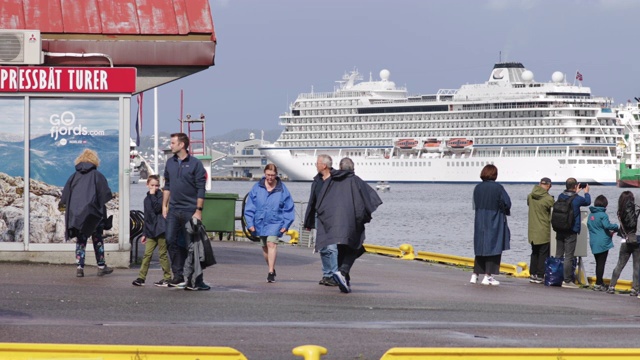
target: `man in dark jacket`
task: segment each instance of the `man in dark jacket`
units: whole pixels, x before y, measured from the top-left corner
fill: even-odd
[[[163,194],[163,215],[166,220],[166,237],[173,278],[169,284],[170,287],[183,287],[187,285],[183,275],[183,270],[188,253],[189,246],[188,241],[189,237],[184,234],[185,224],[190,221],[192,217],[202,220],[202,212],[204,203],[206,176],[206,171],[200,160],[190,155],[188,151],[189,139],[185,133],[173,133],[171,137],[170,147],[174,156],[168,159],[164,173],[165,183]],[[196,280],[197,287],[186,287],[190,290],[207,290],[211,288],[203,282],[201,274]]]
[[[577,234],[580,234],[581,222],[581,216],[580,207],[590,205],[591,201],[588,183],[584,188],[584,197],[578,195],[581,189],[579,184],[575,178],[568,178],[566,181],[566,190],[558,196],[558,200],[566,199],[574,195],[576,195],[572,202],[573,213],[574,217],[573,227],[570,231],[556,233],[556,258],[564,257],[564,279],[562,287],[569,288],[579,288],[573,281],[573,262],[577,239]]]
[[[311,187],[311,191],[304,219],[304,227],[308,230],[316,228],[316,207],[318,197],[332,170],[332,158],[328,155],[322,154],[317,157],[316,167],[319,173],[314,177]],[[334,286],[338,285],[333,278],[333,274],[338,271],[338,252],[336,244],[331,244],[320,249],[323,276],[318,285]]]
[[[104,246],[102,234],[107,213],[106,204],[113,197],[105,176],[97,170],[100,161],[96,152],[86,148],[75,160],[75,172],[67,181],[62,191],[61,202],[65,208],[65,240],[76,237],[76,262],[77,268],[76,277],[84,277],[85,251],[88,237],[92,237],[92,241],[98,267],[98,277],[112,273],[113,269],[106,265],[104,253]]]
[[[382,202],[375,190],[354,174],[354,164],[350,158],[343,158],[340,163],[340,170],[331,170],[331,176],[323,187],[318,197],[316,206],[318,223],[317,232],[316,250],[331,244],[338,244],[338,271],[334,273],[333,278],[338,284],[342,292],[347,293],[351,291],[348,279],[350,270],[355,261],[364,251],[363,243],[365,239],[365,224],[370,222],[372,214]]]

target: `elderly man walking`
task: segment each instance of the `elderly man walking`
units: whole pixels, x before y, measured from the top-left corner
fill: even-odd
[[[343,158],[340,162],[340,170],[332,170],[331,175],[318,196],[316,208],[318,219],[316,249],[321,249],[332,244],[338,244],[338,270],[332,275],[343,293],[351,293],[350,282],[350,270],[356,260],[364,251],[363,245],[365,238],[365,225],[371,221],[373,213],[382,202],[375,190],[354,174],[354,162],[349,158]]]

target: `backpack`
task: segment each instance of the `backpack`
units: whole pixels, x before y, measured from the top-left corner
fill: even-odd
[[[553,206],[553,210],[551,218],[551,223],[552,227],[555,232],[567,232],[572,230],[574,223],[575,219],[574,214],[572,203],[577,194],[571,196],[566,198],[560,198],[560,196]]]
[[[627,244],[632,244],[637,243],[636,233],[637,229],[637,224],[639,213],[637,206],[632,201],[628,201],[623,209],[622,213],[618,215],[623,234],[626,240]]]

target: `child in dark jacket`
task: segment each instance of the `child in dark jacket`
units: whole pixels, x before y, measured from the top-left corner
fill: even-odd
[[[606,207],[609,205],[606,196],[600,195],[595,199],[594,206],[590,207],[590,214],[588,217],[587,224],[589,232],[589,241],[591,250],[596,262],[596,282],[593,288],[594,291],[606,291],[607,289],[604,284],[603,279],[604,269],[609,250],[613,247],[612,237],[615,231],[618,231],[619,225],[610,223],[609,217],[606,213]]]
[[[143,235],[140,242],[145,245],[145,253],[142,262],[138,278],[131,283],[135,286],[144,286],[148,270],[153,253],[157,246],[159,250],[159,259],[163,272],[163,279],[154,283],[155,286],[166,287],[171,279],[171,272],[167,252],[167,245],[165,237],[165,219],[162,215],[162,207],[163,195],[160,186],[159,176],[155,175],[150,175],[147,180],[147,186],[149,190],[144,200],[144,222]]]

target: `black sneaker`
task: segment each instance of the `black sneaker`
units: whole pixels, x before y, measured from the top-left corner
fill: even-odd
[[[184,290],[193,291],[197,291],[199,290],[198,286],[195,285],[193,286],[189,284],[188,284],[184,286]]]
[[[340,289],[340,291],[344,293],[348,293],[351,292],[350,286],[349,285],[345,277],[341,272],[342,271],[338,271],[333,274],[333,278],[338,285]]]
[[[167,280],[163,279],[154,283],[154,286],[161,287],[168,287],[170,282],[170,280]]]
[[[97,275],[98,276],[102,276],[110,274],[113,272],[113,268],[111,268],[105,265],[103,268],[98,268]]]
[[[177,276],[179,277],[174,277],[168,284],[169,287],[185,287],[186,283],[184,280],[185,279],[181,276]]]
[[[205,283],[203,282],[201,283],[196,285],[197,289],[200,291],[207,291],[211,289],[211,287]]]
[[[267,282],[270,283],[274,283],[276,281],[275,278],[275,273],[273,272],[269,272],[267,278]]]
[[[76,277],[84,277],[84,269],[82,268],[77,268],[76,273]]]
[[[138,278],[132,282],[132,285],[137,286],[144,286],[145,284],[145,280],[141,278]]]
[[[333,287],[338,286],[338,283],[332,278],[326,278],[324,285],[327,286]],[[347,284],[349,283],[347,280]]]
[[[638,295],[638,291],[635,289],[631,289],[630,293],[628,294],[631,296],[636,296]]]
[[[615,294],[615,286],[609,286],[609,287],[606,292],[609,294]]]

